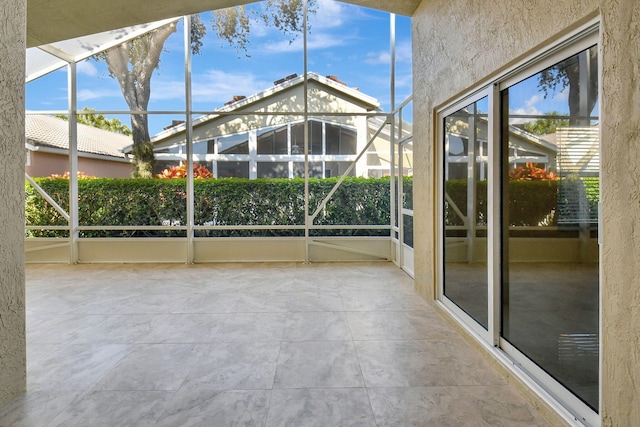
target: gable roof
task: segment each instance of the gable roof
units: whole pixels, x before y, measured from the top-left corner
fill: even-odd
[[[35,150],[42,148],[65,150],[69,150],[69,124],[66,120],[51,116],[25,114],[25,143]],[[124,135],[82,124],[77,124],[78,153],[82,153],[113,157],[125,159],[123,148],[132,144],[132,138]]]
[[[208,114],[195,118],[192,122],[193,129],[218,118],[226,116],[235,111],[239,112],[254,104],[269,98],[284,97],[292,89],[304,83],[304,76],[291,75],[284,79],[279,80],[271,87],[253,95],[245,97],[237,97],[232,101],[217,109],[212,114]],[[325,77],[313,72],[307,72],[308,81],[317,83],[322,89],[336,93],[343,98],[370,111],[378,110],[380,105],[379,101],[372,97],[363,93],[358,89],[349,87],[345,84],[333,76]],[[164,140],[175,135],[186,132],[186,123],[181,123],[168,128],[152,136],[150,140],[154,144]],[[132,150],[132,146],[125,147],[123,152],[128,153]]]

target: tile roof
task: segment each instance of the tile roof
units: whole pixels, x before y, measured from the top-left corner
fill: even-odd
[[[27,114],[25,118],[25,138],[26,142],[38,147],[49,147],[68,150],[69,146],[69,129],[67,121],[56,117],[45,115],[33,115]],[[77,130],[78,140],[78,152],[85,153],[109,156],[113,157],[124,158],[124,154],[121,150],[125,147],[132,145],[133,142],[131,137],[126,136],[105,130],[81,124],[78,124]]]

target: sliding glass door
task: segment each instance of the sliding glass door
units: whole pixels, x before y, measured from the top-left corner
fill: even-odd
[[[501,130],[503,250],[502,255],[502,337],[509,343],[595,410],[598,406],[599,290],[598,235],[599,165],[599,120],[597,116],[597,47],[594,46],[567,58],[501,91]],[[521,100],[546,99],[560,97],[566,99],[564,110],[556,110],[556,104],[540,102],[535,113],[522,114],[519,108]]]
[[[488,326],[488,297],[487,236],[487,163],[488,97],[485,96],[445,116],[442,125],[444,129],[443,148],[443,215],[442,226],[444,263],[443,268],[443,288],[445,297],[470,316],[486,330]]]
[[[483,341],[511,360],[510,366],[529,377],[578,418],[588,424],[597,423],[599,406],[599,268],[600,138],[598,84],[598,28],[596,24],[469,95],[439,111],[438,119],[439,133],[437,144],[439,164],[438,198],[439,298],[443,305]]]

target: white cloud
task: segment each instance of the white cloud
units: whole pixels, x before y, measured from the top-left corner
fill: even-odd
[[[535,94],[525,102],[525,104],[528,108],[536,110],[535,107],[536,104],[544,99],[544,96],[540,94]]]
[[[200,76],[194,76],[193,81],[193,95],[194,101],[201,102],[209,102],[213,108],[214,105],[223,103],[232,99],[234,95],[243,95],[248,96],[259,92],[271,86],[272,82],[261,80],[250,72],[238,72],[230,73],[213,69]]]
[[[76,64],[76,70],[78,74],[81,74],[89,76],[96,76],[98,75],[98,71],[95,65],[91,62],[87,60],[80,62]]]
[[[389,64],[391,60],[390,52],[386,51],[381,51],[377,52],[371,52],[367,53],[365,63],[373,65],[384,64]]]
[[[151,79],[151,93],[150,100],[157,100],[184,99],[185,97],[185,89],[184,80],[157,80]]]
[[[94,99],[109,98],[118,97],[122,97],[122,93],[118,90],[108,89],[99,89],[95,90],[87,89],[83,89],[78,91],[77,97],[78,101],[85,101]]]
[[[395,83],[396,88],[411,88],[412,86],[412,76],[411,72],[406,74],[397,74],[396,77],[396,85]]]
[[[333,0],[317,0],[317,10],[309,19],[313,33],[313,28],[335,28],[343,25],[346,17],[348,16],[345,6]]]
[[[349,37],[337,34],[318,32],[312,33],[308,36],[307,44],[308,50],[313,50],[324,49],[342,46],[348,43]],[[287,40],[282,40],[275,43],[270,43],[264,44],[260,47],[264,52],[281,53],[301,52],[303,49],[303,41],[302,37],[299,37],[291,43]]]
[[[397,44],[396,49],[396,62],[411,63],[412,57],[412,53],[411,44],[408,40]],[[391,55],[389,49],[384,51],[372,52],[367,53],[367,58],[365,61],[365,63],[373,65],[384,64],[390,64],[391,59]]]
[[[561,91],[554,95],[553,100],[556,101],[564,102],[568,101],[569,95],[569,87],[567,86]]]
[[[534,106],[532,105],[525,108],[510,109],[509,114],[512,115],[519,115],[538,116],[544,114]],[[510,120],[511,124],[520,124],[525,123],[531,121],[530,119],[522,118],[518,118]]]

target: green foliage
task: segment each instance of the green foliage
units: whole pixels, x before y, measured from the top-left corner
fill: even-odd
[[[403,194],[404,192],[403,201],[403,207],[407,209],[413,209],[413,176],[403,176]]]
[[[304,179],[264,179],[252,180],[231,178],[233,179],[197,180],[194,185],[195,223],[199,225],[304,225]],[[186,225],[186,181],[182,179],[158,180],[99,178],[79,181],[79,224],[86,226],[137,226],[171,224]],[[389,179],[347,178],[315,220],[314,225],[389,225],[390,196]],[[65,221],[30,185],[26,185],[26,225],[67,225]],[[132,231],[86,231],[80,234],[84,237],[137,237],[184,236],[186,232],[178,230],[136,230]],[[197,232],[199,236],[299,236],[302,230],[268,230],[206,230]],[[68,206],[68,179],[37,178],[36,182],[66,210]],[[309,180],[311,214],[333,187],[338,178]],[[389,235],[388,230],[318,230],[315,235]],[[32,230],[27,235],[37,237],[61,237],[64,232]]]
[[[538,119],[532,122],[528,122],[524,124],[524,129],[529,132],[536,135],[543,135],[555,133],[558,127],[566,127],[570,125],[570,122],[568,118],[557,118],[563,115],[556,111],[546,112],[545,115],[550,117],[546,118]]]
[[[82,114],[77,114],[77,121],[78,123],[98,128],[128,136],[131,136],[132,133],[129,127],[116,118],[107,119],[104,115],[92,113],[96,109],[85,107],[81,110]],[[69,119],[68,115],[58,114],[54,116],[68,121]]]
[[[262,23],[266,26],[275,28],[288,36],[291,43],[303,30],[304,14],[304,0],[268,0],[260,7],[255,7],[242,5],[214,11],[211,16],[211,27],[219,39],[224,41],[234,48],[238,53],[243,52],[246,57],[250,57],[247,49],[250,42],[251,23]],[[316,9],[315,0],[309,0],[307,7],[308,13],[315,13]]]

